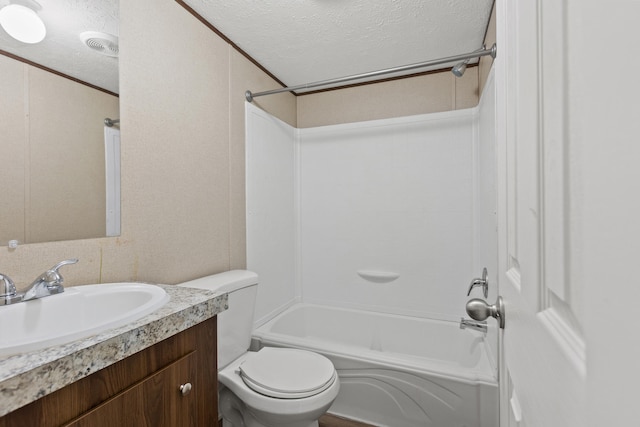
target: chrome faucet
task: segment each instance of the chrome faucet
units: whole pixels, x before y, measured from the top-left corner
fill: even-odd
[[[23,301],[44,297],[64,292],[64,289],[62,285],[64,281],[58,270],[61,266],[78,263],[78,259],[73,259],[63,260],[50,269],[41,274],[30,286],[28,290],[24,294],[22,298]]]
[[[14,282],[9,277],[1,273],[0,274],[0,305],[7,305],[22,301],[22,294],[18,294]]]
[[[460,329],[467,329],[467,328],[471,329],[485,333],[487,332],[487,322],[485,321],[478,321],[467,319],[461,318],[460,325]]]

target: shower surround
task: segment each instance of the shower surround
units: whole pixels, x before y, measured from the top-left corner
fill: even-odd
[[[302,300],[312,303],[455,321],[464,315],[468,282],[482,271],[475,263],[474,199],[477,147],[477,115],[474,109],[297,130],[247,103],[247,265],[261,276],[256,320],[260,325],[291,304]]]
[[[425,425],[494,426],[497,415],[497,334],[495,322],[489,322],[488,334],[457,328],[464,311],[469,281],[480,274],[484,265],[489,269],[490,299],[495,295],[495,243],[490,239],[495,230],[495,193],[493,175],[494,140],[493,115],[493,80],[491,76],[479,106],[473,109],[298,130],[246,103],[247,205],[247,263],[260,277],[256,314],[255,345],[303,347],[323,353],[334,361],[344,386],[330,412],[377,425],[410,425],[418,420]],[[416,397],[443,393],[451,398],[413,406],[399,405],[398,401],[417,402]],[[272,327],[274,321],[287,326],[282,330]],[[474,355],[463,363],[457,360],[464,355]]]

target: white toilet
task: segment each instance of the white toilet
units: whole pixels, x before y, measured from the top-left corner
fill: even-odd
[[[235,270],[183,283],[179,286],[204,289],[229,294],[229,308],[218,315],[218,356],[219,410],[224,419],[224,427],[317,427],[319,417],[325,413],[334,401],[339,391],[339,380],[332,362],[322,355],[304,350],[266,347],[256,352],[248,351],[251,340],[254,307],[257,291],[258,277],[253,271]]]

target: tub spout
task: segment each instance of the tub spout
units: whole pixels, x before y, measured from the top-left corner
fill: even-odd
[[[467,329],[467,328],[471,329],[485,333],[487,332],[487,322],[485,321],[478,321],[467,319],[461,318],[460,325],[460,329]]]

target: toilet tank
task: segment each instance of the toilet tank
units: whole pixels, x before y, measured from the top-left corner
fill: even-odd
[[[218,330],[218,370],[223,368],[238,357],[248,351],[251,342],[254,308],[257,291],[258,277],[256,273],[245,270],[233,270],[228,272],[207,276],[180,284],[178,286],[204,289],[219,293],[228,293],[228,309],[218,314],[217,324]]]

